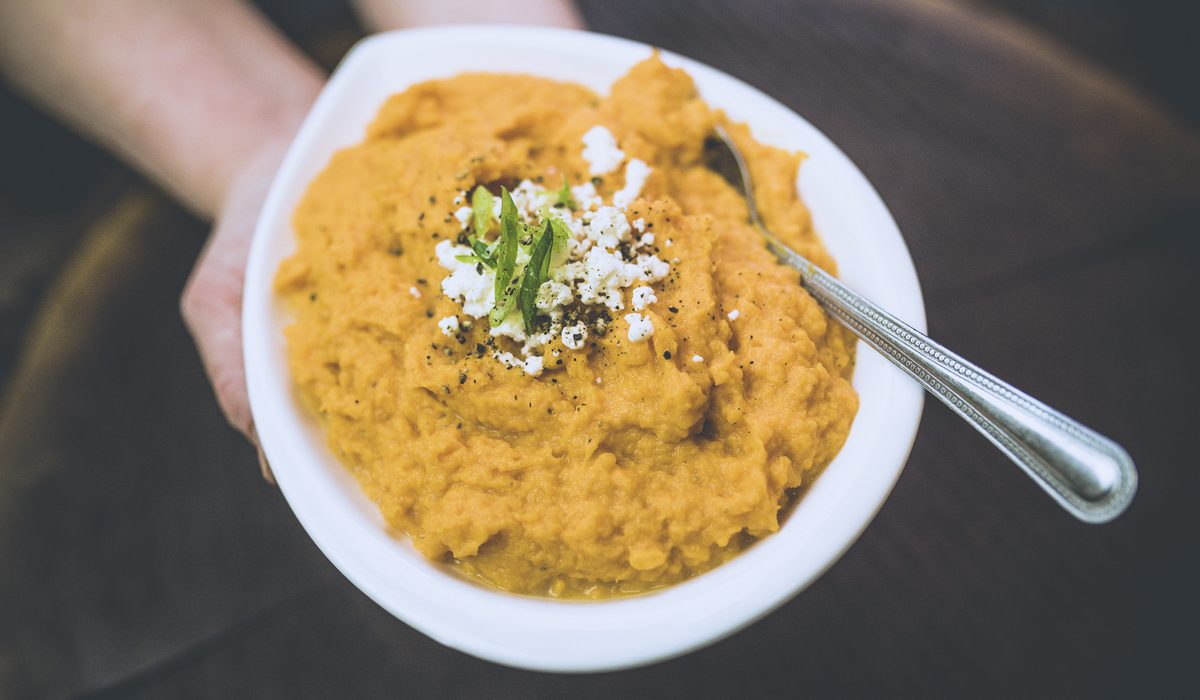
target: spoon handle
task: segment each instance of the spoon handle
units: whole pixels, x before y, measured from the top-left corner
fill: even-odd
[[[1130,456],[1118,444],[1009,385],[952,352],[854,292],[766,231],[768,247],[785,263],[801,272],[803,286],[830,315],[897,365],[987,437],[1073,515],[1089,524],[1111,521],[1125,510],[1136,492],[1137,473]]]

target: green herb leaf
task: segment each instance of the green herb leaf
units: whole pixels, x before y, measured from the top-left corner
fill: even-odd
[[[517,296],[516,292],[517,280],[514,279],[510,287],[510,291],[504,295],[496,306],[492,310],[489,315],[489,324],[493,327],[499,326],[512,310],[516,302]]]
[[[471,237],[469,241],[471,247],[474,253],[472,257],[476,258],[486,266],[490,268],[494,268],[496,264],[492,248],[475,237]]]
[[[521,222],[519,225],[520,236],[519,238],[521,246],[531,250],[539,235],[539,229],[537,225],[533,225]]]
[[[556,196],[556,204],[561,204],[573,210],[578,207],[575,201],[567,179],[564,174],[563,184]]]
[[[518,285],[515,276],[516,259],[519,245],[520,226],[518,222],[515,204],[507,190],[501,187],[501,196],[500,239],[494,253],[496,264],[496,271],[494,292],[495,304],[489,318],[492,327],[501,324],[513,305]]]
[[[565,259],[568,244],[571,237],[571,233],[566,223],[557,217],[552,216],[548,218],[553,234],[553,241],[550,259],[553,261],[560,261]]]
[[[530,333],[533,328],[533,323],[536,310],[536,298],[541,285],[548,279],[551,261],[551,253],[555,237],[551,219],[548,219],[542,233],[533,246],[530,259],[525,268],[519,291],[518,302],[522,315],[526,333]]]
[[[488,231],[494,206],[494,198],[488,190],[482,186],[477,186],[471,196],[473,217],[472,222],[475,236],[481,239],[485,237]]]

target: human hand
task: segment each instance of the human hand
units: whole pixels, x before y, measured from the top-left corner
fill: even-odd
[[[257,438],[249,405],[244,372],[241,338],[241,307],[244,273],[254,227],[268,188],[292,134],[287,133],[261,148],[234,177],[215,220],[213,231],[191,275],[181,298],[182,315],[195,341],[219,404],[229,423],[256,446],[264,478],[273,480]],[[374,28],[389,28],[447,21],[442,15],[453,8],[430,2],[396,2],[392,0],[360,0],[359,9]],[[519,5],[530,11],[521,16],[533,17],[545,24],[578,27],[582,24],[572,4],[563,0],[513,0],[496,11],[510,10]],[[502,19],[508,15],[501,11],[496,17],[475,18],[481,21]]]
[[[219,404],[229,423],[255,445],[264,478],[273,483],[273,478],[258,441],[249,407],[242,355],[241,310],[244,273],[256,220],[287,142],[282,140],[266,145],[248,161],[233,179],[208,241],[191,274],[181,298],[181,309],[184,320],[195,341]]]
[[[241,298],[243,275],[254,224],[277,165],[322,82],[324,74],[245,0],[214,0],[202,4],[184,0],[41,0],[24,2],[0,2],[0,73],[27,95],[90,138],[114,151],[160,184],[196,214],[216,219],[215,227],[181,298],[183,317],[194,338],[221,407],[231,424],[258,445],[246,393],[241,346]],[[479,22],[522,20],[535,23],[579,27],[583,23],[570,0],[496,0],[485,5],[462,0],[354,0],[367,26],[374,30],[459,21],[466,17]],[[60,44],[41,37],[70,37],[71,51],[60,51]],[[271,477],[259,450],[265,476]]]
[[[224,413],[236,428],[254,441],[241,361],[240,304],[243,272],[254,222],[279,159],[324,81],[324,73],[291,44],[245,0],[88,0],[32,0],[24,2],[0,2],[0,72],[31,98],[91,138],[125,158],[199,216],[216,220],[214,231],[182,298],[182,308]],[[69,37],[70,51],[61,50],[62,42],[44,39]]]

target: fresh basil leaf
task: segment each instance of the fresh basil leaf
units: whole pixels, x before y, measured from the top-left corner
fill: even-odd
[[[519,291],[518,302],[523,318],[526,334],[532,332],[536,306],[536,298],[541,285],[548,279],[551,260],[551,252],[555,237],[551,220],[547,220],[543,231],[533,246],[530,259],[525,268]]]
[[[499,326],[509,314],[515,305],[517,296],[516,292],[518,281],[514,279],[503,296],[489,314],[489,324],[493,327]]]
[[[469,242],[476,258],[485,265],[490,268],[494,268],[496,263],[492,248],[478,239],[479,238],[472,237]]]
[[[551,253],[551,261],[564,260],[568,244],[571,237],[571,232],[567,225],[560,218],[551,216],[549,219],[553,234],[553,241]]]
[[[495,252],[496,270],[494,293],[496,302],[489,318],[493,326],[500,324],[512,308],[518,285],[515,276],[516,259],[519,246],[520,226],[515,205],[507,189],[501,187],[500,240]]]
[[[488,231],[494,206],[494,198],[488,190],[482,186],[477,186],[471,196],[473,220],[472,220],[475,236],[481,239],[485,237]]]
[[[535,228],[528,224],[522,222],[518,224],[519,238],[519,246],[526,248],[532,248],[537,236]]]
[[[577,204],[575,201],[567,179],[564,174],[562,186],[556,195],[556,205],[563,205],[573,210],[577,208]]]

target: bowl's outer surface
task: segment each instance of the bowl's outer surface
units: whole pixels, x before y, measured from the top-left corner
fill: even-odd
[[[385,98],[419,81],[471,71],[520,72],[582,83],[602,93],[633,64],[651,55],[650,46],[598,34],[527,27],[447,27],[388,33],[364,40],[346,56],[309,114],[276,176],[256,229],[246,275],[243,324],[246,375],[256,429],[284,496],[315,543],[348,579],[395,616],[444,644],[495,662],[538,670],[576,672],[625,668],[668,658],[710,643],[749,624],[795,595],[837,560],[873,518],[901,472],[918,428],[924,392],[884,359],[861,345],[853,382],[862,403],[844,449],[800,501],[781,529],[721,568],[651,595],[600,602],[567,602],[510,595],[470,583],[422,558],[401,534],[392,531],[329,449],[319,424],[299,406],[290,378],[282,329],[289,319],[270,286],[276,268],[295,248],[290,216],[308,185],[338,149],[356,144]],[[663,61],[688,70],[708,103],[749,124],[760,141],[809,153],[798,182],[826,245],[838,261],[842,279],[918,329],[925,330],[924,307],[915,270],[898,228],[876,192],[849,159],[815,128],[786,107],[743,82],[694,61],[664,52]]]

